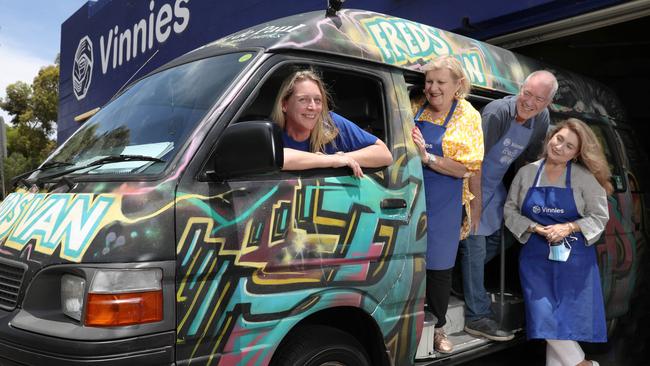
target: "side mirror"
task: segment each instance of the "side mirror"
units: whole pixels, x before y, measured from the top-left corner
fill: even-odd
[[[267,174],[279,171],[283,165],[283,147],[281,130],[277,124],[267,121],[248,121],[233,124],[227,127],[217,142],[214,158],[214,175],[220,179],[224,179],[254,174]]]

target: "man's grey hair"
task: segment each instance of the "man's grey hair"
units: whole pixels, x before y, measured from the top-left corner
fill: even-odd
[[[547,79],[551,84],[551,92],[548,98],[551,100],[553,99],[559,87],[558,82],[553,73],[549,71],[545,70],[537,70],[528,75],[524,81],[522,87],[527,84],[530,79],[534,77],[543,77]]]

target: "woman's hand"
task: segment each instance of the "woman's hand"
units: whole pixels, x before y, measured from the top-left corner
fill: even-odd
[[[572,227],[567,223],[558,224],[550,225],[543,227],[545,234],[546,239],[551,243],[555,243],[560,241],[572,233]]]
[[[422,162],[424,164],[429,168],[439,173],[457,178],[465,178],[469,177],[468,173],[469,171],[462,163],[447,157],[441,156],[435,156],[435,160],[432,161],[432,164],[428,164],[429,159],[429,155],[425,148],[426,144],[423,135],[417,126],[412,129],[412,138],[418,149],[418,152]]]
[[[346,166],[348,166],[356,177],[360,178],[364,175],[360,165],[355,159],[346,154],[342,152],[337,152],[336,154],[330,155],[326,155],[331,161],[331,166],[335,168]]]
[[[426,163],[428,160],[428,154],[426,150],[424,137],[422,136],[421,132],[418,127],[413,127],[412,132],[412,138],[415,144],[418,148],[418,152],[423,163]]]

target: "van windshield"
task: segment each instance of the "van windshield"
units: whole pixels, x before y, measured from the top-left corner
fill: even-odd
[[[157,73],[140,80],[101,110],[76,131],[74,135],[53,153],[38,173],[38,178],[69,173],[77,174],[157,174],[163,170],[198,123],[237,75],[254,58],[251,53],[244,52],[221,55],[184,64]]]

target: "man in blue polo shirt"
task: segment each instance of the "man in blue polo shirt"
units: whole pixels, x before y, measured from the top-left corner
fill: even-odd
[[[558,87],[557,81],[553,74],[547,71],[535,71],[526,78],[518,94],[494,101],[485,106],[482,112],[482,127],[484,136],[485,156],[480,173],[470,178],[470,189],[476,198],[472,202],[472,228],[470,236],[460,244],[461,265],[465,303],[466,332],[475,335],[498,341],[507,341],[514,337],[513,333],[499,329],[491,309],[491,301],[484,287],[484,265],[497,254],[499,248],[504,206],[507,192],[502,180],[511,165],[520,156],[527,162],[536,161],[541,150],[550,119],[547,107],[552,101]]]

